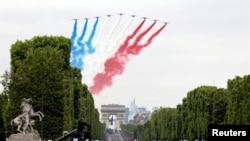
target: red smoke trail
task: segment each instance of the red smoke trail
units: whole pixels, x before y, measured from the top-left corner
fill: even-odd
[[[131,48],[132,46],[132,48],[136,47],[141,39],[153,28],[156,23],[156,20],[154,23],[149,26],[146,30],[136,37],[136,38],[133,44],[132,45],[131,44],[129,48]]]
[[[151,44],[153,39],[165,28],[167,24],[164,24],[164,25],[151,35],[145,44],[139,45],[132,45],[127,49],[127,53],[130,54],[136,55],[140,53],[141,50]]]
[[[93,80],[94,81],[94,85],[90,87],[90,91],[94,94],[96,94],[100,92],[106,85],[109,86],[113,85],[112,84],[112,76],[116,74],[117,71],[122,70],[123,67],[120,65],[118,65],[122,63],[117,62],[120,60],[118,54],[123,53],[125,50],[126,52],[126,48],[128,45],[130,40],[136,35],[143,25],[144,24],[146,20],[143,20],[137,27],[133,32],[131,35],[127,36],[126,40],[123,43],[118,49],[114,56],[105,61],[105,65],[104,63],[105,69],[104,71],[105,72],[96,74],[96,75]]]
[[[126,47],[128,46],[129,42],[133,37],[134,39],[134,37],[138,32],[141,28],[145,22],[147,20],[143,20],[137,27],[133,32],[131,35],[127,36],[126,40],[125,40],[121,46],[119,47],[117,52],[116,53],[122,52],[125,51]]]
[[[98,94],[105,86],[111,86],[112,84],[113,76],[120,74],[122,74],[125,67],[125,65],[128,59],[128,55],[131,54],[136,54],[130,51],[131,50],[138,50],[137,55],[141,49],[147,46],[152,42],[153,38],[159,34],[160,32],[166,25],[165,25],[158,30],[148,39],[146,44],[140,45],[138,45],[138,42],[153,28],[156,23],[156,21],[136,38],[134,43],[130,46],[128,46],[129,42],[137,33],[144,23],[146,21],[144,20],[134,31],[131,35],[127,37],[123,44],[121,45],[117,51],[114,56],[106,60],[104,66],[106,67],[105,68],[104,72],[100,73],[97,74],[94,78],[94,85],[90,87],[90,91],[94,94]],[[137,47],[142,48],[140,49],[133,49]]]

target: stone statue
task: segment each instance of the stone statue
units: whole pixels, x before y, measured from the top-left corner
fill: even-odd
[[[15,118],[11,120],[11,125],[13,126],[17,126],[17,131],[24,134],[33,133],[39,134],[38,133],[37,131],[33,129],[33,125],[35,124],[35,120],[31,118],[34,117],[39,117],[39,121],[41,121],[44,116],[43,112],[37,111],[36,113],[32,107],[32,103],[31,105],[32,100],[31,98],[25,99],[27,98],[23,98],[21,104],[20,108],[22,109],[22,114],[19,115]]]

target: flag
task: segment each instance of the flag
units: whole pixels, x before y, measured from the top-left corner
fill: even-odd
[[[111,118],[109,120],[110,124],[113,125],[113,116],[111,116]]]

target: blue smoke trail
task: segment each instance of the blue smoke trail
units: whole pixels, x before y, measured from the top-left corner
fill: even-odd
[[[88,53],[91,54],[95,52],[95,49],[92,44],[92,41],[96,31],[96,28],[98,24],[99,18],[96,18],[96,20],[94,26],[90,35],[89,39],[85,42],[88,48]]]
[[[77,20],[75,20],[75,21],[72,34],[71,38],[71,42],[75,43],[74,42],[74,41],[77,35]]]
[[[77,43],[78,47],[75,51],[74,49],[74,53],[76,60],[75,58],[76,62],[76,66],[82,70],[84,68],[84,64],[83,59],[85,52],[84,54],[85,50],[84,45],[82,42],[83,39],[86,33],[88,24],[88,19],[86,19],[82,32],[82,33],[78,39],[77,38]]]
[[[84,43],[83,45],[82,41],[86,33],[87,28],[88,24],[88,19],[86,19],[82,33],[79,38],[78,37],[77,44],[82,48],[84,48]]]
[[[75,41],[77,34],[77,20],[75,20],[75,23],[74,23],[72,35],[70,39],[71,41],[71,47],[70,62],[71,66],[77,67],[77,62],[76,58],[75,51],[77,48],[76,44],[75,46]]]
[[[72,66],[76,67],[82,70],[84,69],[84,60],[85,55],[94,53],[95,51],[95,49],[92,44],[92,41],[96,31],[96,28],[98,24],[99,19],[97,18],[94,25],[90,35],[89,39],[85,42],[87,46],[87,50],[86,51],[85,46],[83,42],[83,39],[86,33],[88,25],[88,19],[86,19],[82,32],[82,33],[78,39],[77,40],[77,44],[75,44],[75,42],[77,34],[77,20],[75,20],[75,22],[72,35],[71,38],[71,57],[70,61],[71,65]]]

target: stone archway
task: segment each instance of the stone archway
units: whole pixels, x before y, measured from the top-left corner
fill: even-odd
[[[108,128],[110,124],[110,118],[112,115],[116,116],[116,120],[114,120],[115,124],[117,130],[121,130],[120,126],[121,124],[125,124],[125,105],[111,104],[107,104],[109,105],[101,105],[101,122],[106,124],[106,128]]]

